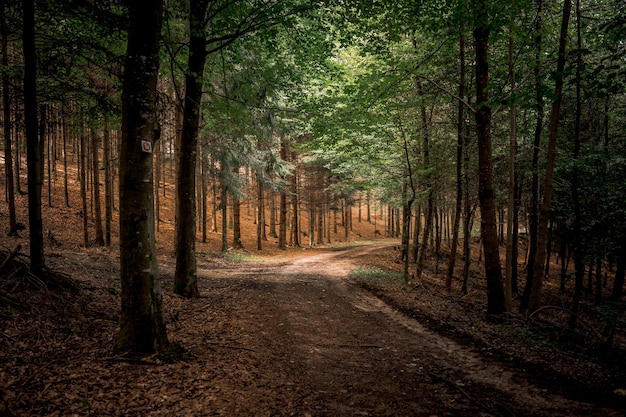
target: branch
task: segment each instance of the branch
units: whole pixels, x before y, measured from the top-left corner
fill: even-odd
[[[416,77],[420,78],[434,85],[436,88],[462,103],[462,104],[466,106],[471,113],[475,113],[475,109],[465,100],[457,95],[449,91],[437,83],[433,80],[425,76],[420,75],[416,75]]]

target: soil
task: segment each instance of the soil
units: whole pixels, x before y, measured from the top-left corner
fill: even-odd
[[[172,261],[161,263],[169,338],[185,351],[171,363],[166,356],[131,357],[112,351],[119,301],[116,273],[116,253],[107,249],[64,253],[63,266],[91,271],[91,278],[77,281],[77,288],[30,292],[21,302],[23,309],[3,306],[0,363],[4,415],[60,415],[301,416],[560,416],[622,415],[623,411],[561,396],[558,386],[549,388],[531,382],[534,375],[485,351],[438,334],[364,289],[362,283],[349,276],[351,271],[389,248],[390,243],[298,251],[285,258],[251,258],[244,262],[206,256],[199,257],[201,298],[185,300],[166,290],[171,287]]]
[[[171,292],[175,261],[167,244],[172,241],[172,221],[162,221],[157,237],[164,306],[172,351],[141,357],[113,351],[119,316],[119,247],[81,247],[81,213],[56,202],[45,208],[47,266],[56,274],[47,284],[31,275],[12,272],[27,265],[27,239],[2,237],[0,243],[5,249],[3,257],[19,243],[25,247],[1,272],[0,281],[0,416],[50,415],[150,416],[625,416],[624,339],[620,328],[611,352],[599,357],[580,347],[592,340],[585,333],[565,334],[558,308],[547,309],[533,318],[512,315],[495,324],[484,319],[485,292],[480,280],[480,263],[474,262],[469,295],[460,295],[456,279],[453,294],[445,292],[435,256],[430,259],[422,282],[405,284],[392,275],[365,276],[353,273],[366,267],[386,271],[400,271],[398,240],[380,239],[372,223],[355,221],[350,242],[279,251],[271,238],[262,251],[217,252],[220,236],[212,233],[208,243],[198,243],[199,298],[184,299]],[[245,217],[244,246],[254,248],[254,230],[250,217]],[[547,305],[556,305],[556,282],[546,283]],[[23,219],[26,204],[19,205]],[[0,222],[7,220],[0,210]]]

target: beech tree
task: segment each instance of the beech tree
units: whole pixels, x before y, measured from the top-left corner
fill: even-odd
[[[122,99],[122,137],[120,153],[120,263],[122,308],[121,313],[120,331],[117,341],[117,348],[137,352],[151,352],[163,350],[168,346],[168,342],[163,314],[161,288],[157,263],[154,231],[153,194],[153,160],[151,151],[160,134],[156,114],[156,89],[159,65],[159,48],[163,10],[162,0],[151,2],[129,2],[128,7],[130,25],[124,72]]]

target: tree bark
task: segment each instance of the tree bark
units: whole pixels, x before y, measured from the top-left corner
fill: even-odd
[[[278,245],[279,249],[286,250],[287,248],[287,240],[286,242],[287,234],[287,196],[285,191],[281,191],[280,195],[279,212],[279,238]],[[287,139],[284,136],[281,141],[281,158],[285,161],[287,161],[289,144]]]
[[[143,353],[165,350],[168,346],[168,342],[162,306],[162,295],[157,262],[154,229],[152,155],[149,151],[159,136],[159,128],[156,113],[156,90],[159,62],[159,48],[163,10],[163,0],[156,0],[151,2],[128,2],[130,21],[122,97],[122,140],[120,148],[120,232],[121,307],[120,331],[117,341],[117,349]]]
[[[35,7],[34,0],[23,0],[23,41],[24,63],[24,117],[27,147],[28,201],[31,272],[37,276],[41,276],[45,270],[43,239],[43,223],[41,205],[42,186],[43,182],[42,173],[42,152],[40,140],[38,133],[37,110],[36,72],[35,23]]]
[[[111,231],[112,221],[113,195],[113,183],[111,165],[111,151],[108,121],[105,119],[104,135],[103,140],[104,165],[105,185],[105,246],[111,246]]]
[[[100,178],[99,173],[100,169],[99,164],[99,145],[100,139],[96,130],[91,130],[92,146],[92,159],[93,181],[94,205],[95,238],[95,245],[104,246],[105,243],[104,238],[104,234],[102,226],[102,212],[101,207],[100,184]]]
[[[554,96],[556,97],[552,105],[550,120],[549,135],[543,190],[543,201],[541,206],[537,234],[537,250],[535,262],[533,266],[534,270],[528,309],[531,313],[535,311],[541,306],[543,273],[545,264],[548,235],[548,228],[553,186],[553,176],[556,159],[556,145],[559,123],[560,109],[562,98],[563,81],[564,77],[563,73],[565,65],[568,27],[571,8],[571,0],[564,0],[563,9],[555,82]]]
[[[491,108],[489,104],[488,83],[489,76],[488,53],[488,44],[490,35],[487,0],[479,0],[477,4],[476,13],[477,20],[474,35],[476,62],[476,99],[478,108],[475,115],[479,157],[479,184],[478,191],[481,213],[481,235],[485,259],[485,271],[487,286],[487,315],[492,316],[498,316],[505,312],[506,308],[504,298],[503,280],[499,255],[499,245],[497,231],[494,188],[493,190],[493,182],[492,147],[491,140]]]
[[[531,192],[531,197],[529,213],[529,243],[527,265],[526,269],[527,277],[526,282],[520,303],[519,311],[523,313],[528,309],[529,301],[534,278],[534,266],[537,250],[537,240],[539,193],[539,159],[541,139],[544,119],[544,102],[541,81],[542,36],[543,26],[542,20],[543,16],[543,0],[536,0],[536,4],[537,14],[534,27],[535,37],[534,41],[535,45],[535,64],[533,69],[535,78],[535,88],[537,111],[537,117],[535,125],[533,146]]]
[[[421,244],[419,250],[416,268],[416,281],[421,280],[425,260],[432,227],[434,206],[434,198],[433,185],[430,177],[430,173],[427,173],[424,182],[427,192],[427,204],[424,231]],[[423,136],[423,142],[422,147],[424,169],[430,170],[430,134],[427,116],[426,112],[426,108],[422,105],[420,110]],[[416,86],[418,95],[422,96],[421,86],[417,81]]]
[[[463,102],[465,95],[466,70],[465,53],[465,37],[462,31],[459,37],[459,99],[457,113],[457,143],[456,166],[456,198],[451,247],[447,273],[446,278],[446,288],[449,293],[451,291],[452,281],[454,274],[456,259],[462,207],[463,189],[462,181],[463,161],[463,139],[465,120],[465,106]]]
[[[79,174],[80,182],[81,206],[83,230],[83,244],[86,249],[89,245],[88,218],[87,207],[87,156],[87,150],[86,137],[83,127],[80,136]]]
[[[176,198],[178,215],[176,219],[177,224],[175,240],[176,244],[176,267],[174,277],[174,293],[188,297],[194,297],[198,295],[196,262],[195,255],[196,225],[196,176],[197,144],[199,125],[205,62],[207,57],[205,33],[205,17],[208,0],[191,0],[190,5],[190,33],[188,67],[185,76],[185,92],[182,128],[177,176]]]
[[[8,236],[18,236],[16,208],[15,203],[15,189],[12,157],[11,118],[11,107],[9,74],[5,71],[2,77],[3,115],[4,147],[6,185],[9,215],[9,227],[7,233]],[[6,5],[3,1],[0,7],[0,24],[2,55],[2,64],[4,68],[8,68],[8,31],[5,11]]]
[[[511,310],[512,297],[513,293],[513,277],[514,273],[513,269],[517,267],[517,259],[513,258],[514,250],[514,222],[513,215],[515,208],[515,184],[516,180],[515,171],[515,158],[517,151],[517,138],[516,127],[517,111],[515,103],[513,102],[509,111],[509,146],[508,181],[507,210],[506,245],[506,270],[504,286],[505,290],[505,306],[507,311]],[[514,44],[513,37],[513,26],[509,27],[509,39],[508,60],[509,80],[511,91],[514,92],[516,85],[513,51]]]

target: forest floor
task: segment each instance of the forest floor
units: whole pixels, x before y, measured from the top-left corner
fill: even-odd
[[[473,265],[468,296],[459,294],[457,280],[450,295],[443,289],[441,267],[431,258],[421,283],[405,284],[398,279],[400,267],[397,240],[377,239],[371,223],[356,224],[350,242],[279,251],[271,240],[263,251],[218,252],[219,234],[211,234],[211,242],[198,245],[200,298],[187,300],[171,292],[175,260],[163,242],[171,242],[172,223],[161,224],[159,258],[168,335],[176,351],[144,357],[132,357],[113,350],[119,319],[119,247],[81,247],[81,212],[52,207],[45,209],[47,266],[56,273],[56,282],[46,284],[27,274],[12,273],[27,261],[27,233],[18,238],[0,237],[1,260],[19,243],[25,247],[0,273],[0,416],[48,415],[147,416],[621,416],[626,414],[626,373],[623,328],[619,327],[612,349],[601,353],[595,348],[600,323],[587,318],[576,332],[567,330],[564,304],[553,280],[546,284],[546,309],[532,318],[511,314],[498,324],[485,320],[485,291],[477,259]],[[250,222],[244,236],[245,247],[254,247],[254,228]],[[1,210],[0,221],[5,225],[6,214]]]

